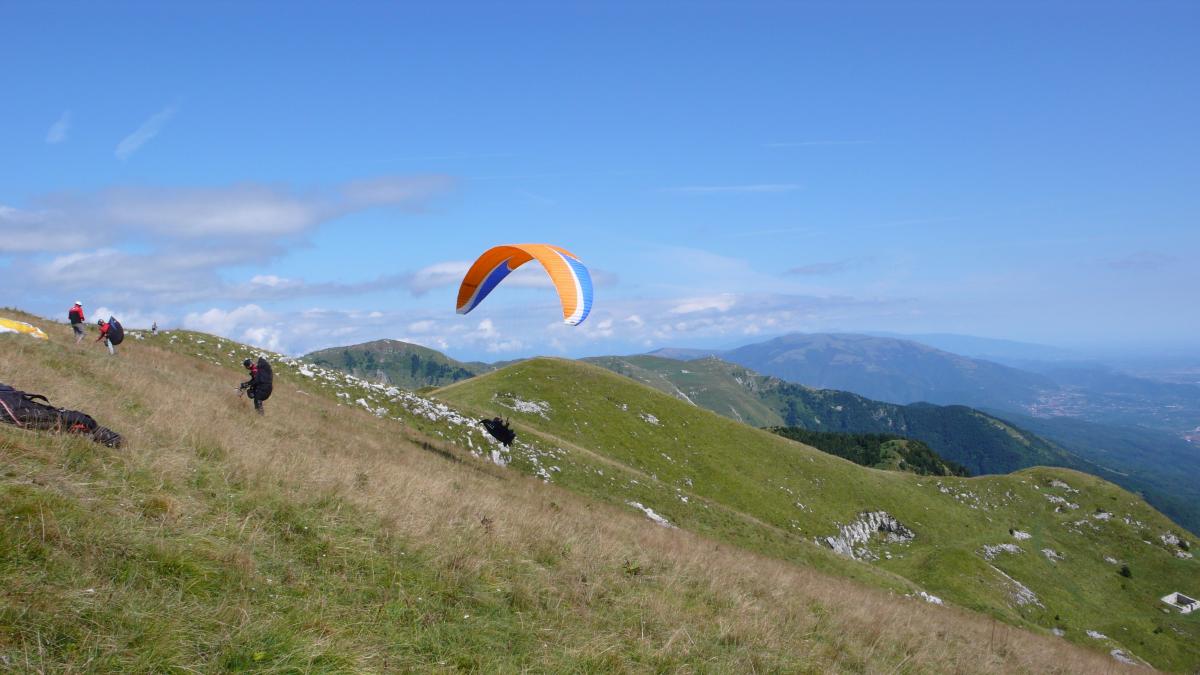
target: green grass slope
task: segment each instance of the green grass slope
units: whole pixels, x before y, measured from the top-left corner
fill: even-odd
[[[845,561],[815,546],[809,547],[843,568],[834,577],[684,530],[658,527],[628,505],[579,495],[568,476],[584,465],[630,475],[614,461],[572,446],[519,442],[510,450],[491,444],[478,426],[446,404],[275,354],[276,388],[261,419],[234,393],[242,359],[258,351],[211,335],[176,331],[152,337],[133,331],[114,359],[93,345],[73,345],[69,327],[13,311],[1,315],[35,322],[52,336],[49,342],[0,334],[0,380],[85,411],[127,436],[121,450],[0,424],[0,670],[20,672],[903,672],[1099,672],[1119,667],[1110,657],[1034,631],[1006,628],[959,607],[939,607],[871,587],[912,585],[884,569]],[[867,586],[841,579],[854,567]],[[648,480],[647,499],[659,495],[658,481]]]
[[[1143,495],[1152,505],[1195,534],[1200,532],[1200,482],[1195,479],[1200,473],[1200,447],[1172,433],[1143,427],[1108,425],[1067,417],[1039,418],[1013,413],[996,411],[994,413],[1062,446],[1089,463],[1089,471]]]
[[[684,362],[669,358],[643,355],[618,357],[614,356],[586,358],[582,360],[631,378],[699,406],[755,427],[782,426],[785,422],[782,414],[762,398],[761,385],[765,379],[746,368],[711,358]]]
[[[927,404],[900,405],[876,401],[845,391],[814,389],[760,374],[739,365],[712,358],[684,362],[651,356],[589,358],[593,363],[632,378],[714,412],[754,426],[790,426],[820,432],[876,433],[902,435],[924,442],[941,457],[966,467],[972,474],[1005,473],[1035,465],[1079,466],[1078,459],[1050,442],[991,415],[963,406],[939,406]]]
[[[318,365],[335,368],[368,380],[375,380],[409,389],[417,389],[428,386],[441,386],[465,379],[492,369],[490,365],[479,363],[464,363],[450,358],[435,350],[418,345],[396,340],[379,340],[356,345],[319,350],[306,355],[304,359]]]
[[[1095,477],[1065,469],[1032,468],[1016,474],[973,478],[937,478],[868,469],[714,414],[595,366],[556,359],[537,359],[440,389],[434,395],[462,409],[488,414],[499,411],[511,415],[519,434],[556,446],[561,454],[550,474],[555,482],[590,495],[651,512],[672,524],[754,550],[895,587],[895,581],[868,570],[887,573],[956,604],[992,614],[1017,626],[1062,631],[1068,641],[1107,651],[1120,648],[1162,668],[1187,669],[1200,665],[1200,619],[1164,613],[1158,598],[1174,590],[1188,591],[1200,583],[1200,564],[1169,539],[1180,530],[1134,495]],[[877,533],[852,547],[867,563],[838,556],[843,564],[826,561],[815,552],[830,553],[824,542],[866,512],[886,511],[916,535],[910,543],[896,543]],[[1129,566],[1131,577],[1119,575],[1121,564]]]

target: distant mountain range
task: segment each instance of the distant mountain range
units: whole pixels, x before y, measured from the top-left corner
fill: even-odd
[[[968,357],[988,360],[1012,366],[1027,362],[1083,362],[1087,360],[1084,355],[1054,346],[1010,340],[945,333],[906,334],[883,332],[867,332],[870,336],[896,339],[915,342],[948,352]]]
[[[1025,360],[1023,369],[945,351],[912,340],[856,334],[793,334],[728,350],[681,349],[667,348],[654,351],[650,355],[686,360],[714,356],[792,382],[817,388],[850,391],[870,398],[900,404],[919,402],[963,405],[1017,412],[1041,417],[1072,417],[1105,424],[1138,425],[1167,430],[1181,436],[1200,429],[1200,386],[1164,382],[1130,376],[1096,363],[1059,360]],[[977,338],[935,335],[943,344],[958,343],[979,350],[1004,351],[1007,355],[1051,355],[1053,348]]]

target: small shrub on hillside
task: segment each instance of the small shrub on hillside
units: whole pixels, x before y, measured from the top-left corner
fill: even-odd
[[[1128,565],[1122,565],[1122,566],[1119,572],[1120,575],[1127,578],[1131,578],[1132,574],[1130,569]]]

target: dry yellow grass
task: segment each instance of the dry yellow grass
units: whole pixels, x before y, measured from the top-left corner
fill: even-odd
[[[470,458],[453,462],[420,446],[437,443],[390,421],[298,391],[294,383],[281,379],[262,419],[234,394],[238,372],[127,340],[117,359],[71,342],[68,327],[38,321],[53,337],[50,345],[15,338],[0,339],[0,381],[47,395],[58,405],[82,409],[127,436],[127,447],[111,456],[126,471],[146,472],[160,488],[145,493],[137,509],[169,538],[176,529],[223,532],[238,528],[233,514],[214,514],[202,497],[173,488],[187,484],[198,456],[219,466],[227,478],[277,500],[308,502],[318,495],[360,508],[383,533],[426,557],[443,582],[495,586],[544,636],[544,659],[533,656],[534,671],[573,661],[606,672],[650,669],[643,656],[663,656],[679,671],[759,672],[781,670],[814,672],[1097,673],[1120,671],[1123,667],[1106,656],[1075,647],[1059,639],[1012,628],[973,612],[900,597],[715,543],[679,530],[665,529],[622,511]],[[387,670],[386,646],[372,643],[370,629],[355,633],[353,670]],[[48,467],[40,478],[81,499],[97,499],[101,486],[75,484],[66,466]],[[252,574],[257,563],[249,551],[258,533],[241,531],[247,546],[224,553],[227,565]],[[25,432],[7,431],[18,440],[0,454],[17,452]]]

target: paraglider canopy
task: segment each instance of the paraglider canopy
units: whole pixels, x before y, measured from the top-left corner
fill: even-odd
[[[536,259],[546,271],[557,290],[562,306],[564,322],[570,325],[578,325],[587,317],[592,305],[592,282],[587,269],[574,254],[557,246],[546,244],[514,244],[494,247],[484,252],[473,264],[463,279],[458,293],[457,312],[462,315],[470,312],[508,275],[526,262]]]
[[[28,323],[5,318],[0,318],[0,333],[15,333],[27,335],[39,339],[48,340],[48,336],[39,328]]]

